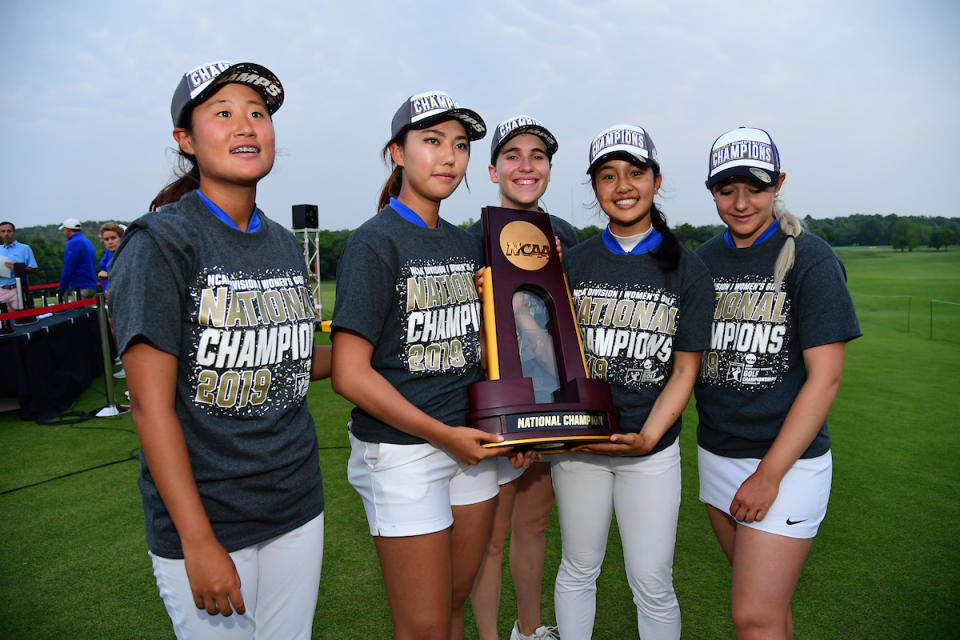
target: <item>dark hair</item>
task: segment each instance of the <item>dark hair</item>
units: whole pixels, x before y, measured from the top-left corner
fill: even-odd
[[[377,207],[377,213],[390,203],[389,202],[391,197],[398,197],[402,183],[402,168],[394,163],[390,151],[391,144],[396,143],[401,146],[405,145],[408,130],[403,130],[397,136],[386,143],[383,148],[381,153],[385,163],[392,168],[391,172],[384,184],[382,188]]]
[[[16,231],[16,227],[15,227],[14,223],[13,223],[9,221],[2,221],[4,222],[0,222],[0,226],[9,225],[12,227],[13,231]]]
[[[386,143],[381,152],[384,161],[392,170],[382,188],[377,207],[377,213],[389,204],[391,198],[399,195],[403,179],[402,168],[394,163],[390,151],[390,146],[395,143],[402,147],[405,146],[408,132],[412,129],[422,128],[446,120],[431,121],[422,127],[407,127],[403,129],[393,138]],[[469,157],[471,144],[468,137],[467,152]],[[469,184],[465,173],[464,182],[469,191]],[[455,118],[448,118],[459,122],[464,124]]]
[[[682,253],[682,247],[678,239],[669,228],[665,214],[656,204],[652,202],[650,210],[651,223],[654,229],[662,234],[662,240],[658,247],[650,252],[663,271],[668,272],[675,270],[679,264]],[[653,173],[654,182],[660,174],[659,166],[655,164],[648,165],[642,164],[629,154],[617,154],[618,158],[626,160],[635,166],[643,168],[649,168]],[[596,167],[590,177],[592,187],[596,190],[595,176],[596,172]]]
[[[150,203],[149,211],[154,211],[167,204],[179,201],[186,194],[199,188],[200,182],[200,174],[195,155],[184,152],[178,145],[178,165],[179,173],[174,180],[165,186]],[[192,133],[192,113],[195,105],[192,105],[181,113],[180,120],[187,133]]]

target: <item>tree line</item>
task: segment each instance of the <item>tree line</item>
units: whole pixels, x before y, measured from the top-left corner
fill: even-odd
[[[960,218],[866,214],[855,214],[838,218],[816,219],[807,216],[803,221],[806,228],[824,239],[832,246],[889,246],[902,251],[910,251],[921,246],[928,246],[938,250],[957,244],[960,234]],[[55,223],[50,225],[17,228],[17,239],[30,245],[38,262],[39,273],[31,279],[33,284],[58,282],[62,271],[65,238]],[[351,230],[319,230],[317,236],[321,280],[335,279],[337,262]],[[724,229],[723,225],[708,225],[696,226],[684,223],[671,228],[681,243],[692,250]],[[93,242],[98,258],[103,254],[104,248],[96,234],[103,221],[83,221],[83,233]],[[600,233],[602,228],[594,225],[575,229],[581,241]],[[474,222],[469,220],[459,225],[465,228]]]

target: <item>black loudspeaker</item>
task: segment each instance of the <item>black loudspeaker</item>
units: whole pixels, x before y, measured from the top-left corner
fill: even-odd
[[[318,228],[318,205],[310,204],[292,205],[292,229],[314,229]]]

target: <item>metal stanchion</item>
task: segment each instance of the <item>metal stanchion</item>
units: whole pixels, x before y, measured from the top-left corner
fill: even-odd
[[[110,337],[104,293],[97,293],[98,305],[97,303],[101,343],[101,348],[103,363],[106,399],[108,404],[95,413],[95,417],[108,417],[121,415],[130,411],[129,405],[116,405],[115,400],[115,395],[112,371],[112,362],[109,345]]]

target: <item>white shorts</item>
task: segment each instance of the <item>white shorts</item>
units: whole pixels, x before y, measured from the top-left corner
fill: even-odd
[[[777,497],[762,520],[738,524],[759,530],[792,538],[814,538],[826,514],[832,479],[832,453],[828,451],[819,457],[807,459],[798,459],[782,479]],[[716,455],[698,446],[698,462],[700,481],[700,501],[715,507],[724,513],[728,513],[733,497],[745,480],[757,470],[760,458],[733,458]]]
[[[506,456],[499,456],[495,458],[497,464],[498,480],[498,484],[502,486],[511,482],[517,479],[524,473],[525,469],[514,467]]]
[[[361,496],[372,536],[396,537],[428,534],[445,529],[453,524],[452,506],[473,504],[492,499],[498,492],[496,459],[489,458],[476,465],[466,465],[444,450],[428,443],[407,445],[365,442],[350,435],[351,453],[348,465],[348,480]]]

